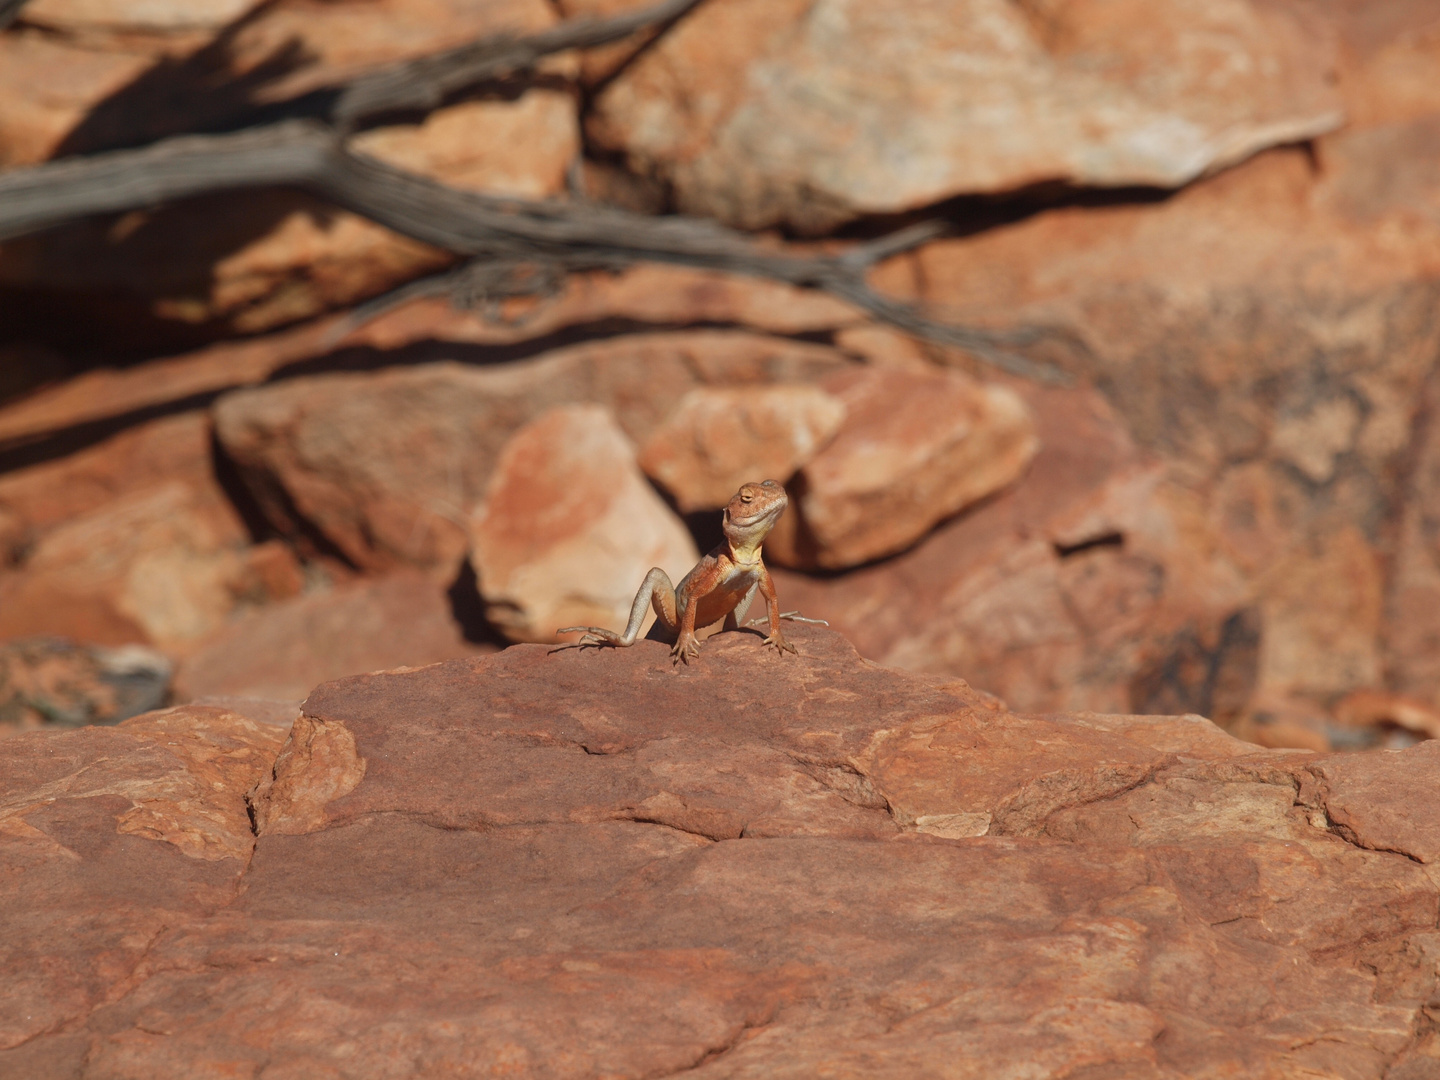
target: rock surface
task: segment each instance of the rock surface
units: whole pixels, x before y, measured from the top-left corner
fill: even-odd
[[[702,331],[691,333],[628,335],[562,349],[516,364],[471,367],[455,363],[429,364],[374,373],[303,377],[225,396],[215,405],[216,434],[277,526],[299,538],[311,526],[355,565],[374,570],[405,564],[453,571],[468,545],[464,522],[481,497],[506,440],[523,425],[554,405],[592,401],[612,408],[625,434],[641,443],[689,390],[705,383],[730,384],[813,377],[847,365],[835,349],[746,333]]]
[[[765,549],[783,565],[830,569],[856,566],[910,547],[941,521],[1012,483],[1021,475],[1039,446],[1033,421],[1023,400],[1005,386],[978,384],[958,374],[923,370],[875,368],[838,373],[821,382],[845,407],[845,419],[828,445],[806,464],[793,484],[792,508],[777,525]]]
[[[923,296],[957,318],[991,318],[1001,310],[1012,325],[1055,327],[1070,342],[1054,348],[1078,374],[1102,388],[1142,452],[1162,463],[1199,518],[1214,525],[1218,556],[1232,563],[1264,624],[1258,686],[1269,695],[1306,697],[1320,706],[1353,689],[1384,686],[1435,702],[1440,691],[1435,645],[1440,637],[1435,484],[1434,376],[1440,329],[1434,317],[1440,289],[1440,148],[1438,112],[1427,118],[1342,132],[1319,141],[1320,174],[1298,150],[1274,151],[1158,204],[1058,209],[968,239],[930,244],[911,261],[896,260],[881,277],[897,292],[923,281]]]
[[[298,702],[317,684],[353,673],[427,664],[493,650],[467,641],[443,587],[415,571],[399,571],[375,579],[354,581],[262,607],[240,615],[183,658],[177,669],[174,690],[177,700],[236,697]],[[242,706],[234,710],[250,715]]]
[[[168,483],[180,482],[214,500],[225,498],[212,467],[210,418],[203,410],[193,410],[130,426],[110,437],[65,456],[0,474],[0,509],[18,523],[19,555],[53,529],[77,517],[100,510],[117,499]]]
[[[91,107],[129,85],[156,60],[153,54],[89,48],[45,32],[11,32],[0,34],[0,166],[15,167],[36,164],[52,156]]]
[[[519,430],[502,451],[485,495],[470,521],[471,557],[490,623],[514,641],[554,641],[557,628],[580,625],[624,629],[636,590],[651,567],[661,567],[676,585],[699,559],[695,543],[681,522],[652,489],[636,464],[634,448],[607,409],[596,404],[553,407]]]
[[[859,321],[859,314],[836,299],[797,287],[675,267],[646,265],[618,274],[575,275],[555,301],[504,314],[524,317],[520,325],[491,321],[472,311],[457,311],[446,300],[424,299],[401,305],[361,327],[336,337],[340,317],[322,319],[285,331],[219,342],[202,348],[120,368],[93,368],[0,407],[0,444],[60,432],[162,406],[178,407],[187,400],[258,384],[287,369],[343,368],[358,355],[373,362],[382,354],[398,364],[432,360],[447,352],[475,354],[481,363],[511,359],[516,344],[528,349],[533,341],[575,336],[597,323],[662,327],[711,324],[748,327],[764,361],[755,370],[775,369],[774,378],[796,379],[781,361],[797,344],[767,339],[767,335],[821,336]],[[689,334],[683,356],[696,355],[705,371],[713,349],[698,342],[723,339],[725,335]],[[598,339],[589,345],[604,355],[607,343]],[[640,352],[650,351],[632,337]]]
[[[0,741],[0,836],[6,928],[0,948],[10,988],[0,1008],[0,1072],[38,1078],[66,1075],[46,1047],[73,1041],[62,1032],[123,991],[154,944],[168,930],[223,910],[235,897],[255,845],[244,797],[273,761],[285,734],[221,709],[184,707],[134,718],[115,728],[93,727],[66,733],[34,732]]]
[[[743,483],[775,477],[784,482],[828,443],[845,419],[845,405],[839,398],[816,386],[780,385],[738,388],[701,388],[688,392],[671,415],[656,428],[638,455],[641,468],[673,495],[682,513],[724,507]]]
[[[183,709],[109,729],[8,741],[3,857],[44,872],[6,875],[8,960],[27,979],[10,1012],[0,1068],[27,1077],[258,1075],[455,1075],[783,1077],[964,1075],[1423,1078],[1440,1061],[1424,1008],[1437,989],[1440,820],[1407,811],[1406,791],[1433,773],[1436,744],[1398,753],[1334,757],[1255,750],[1196,717],[1018,716],[963,684],[866,665],[835,633],[796,627],[799,658],[769,655],[754,633],[720,634],[689,669],[673,670],[663,644],[554,654],[539,645],[413,671],[351,678],[317,689],[251,803],[260,837],[251,837],[241,797],[256,777],[257,734],[212,714],[178,731]]]
[[[973,684],[1000,695],[1016,709],[1039,711],[1195,711],[1227,721],[1245,706],[1254,688],[1259,634],[1240,581],[1213,553],[1215,542],[1206,523],[1165,483],[1158,465],[1137,452],[1103,399],[1093,391],[1030,388],[1023,392],[1043,443],[1029,470],[1013,487],[941,526],[905,554],[841,575],[811,576],[773,569],[782,607],[829,620],[866,656],[895,667],[965,676]]]
[[[1238,0],[1076,1],[1019,6],[999,0],[925,0],[892,6],[845,0],[725,0],[704,5],[622,72],[600,95],[589,131],[600,144],[626,154],[635,171],[657,174],[673,185],[680,207],[750,228],[782,223],[820,230],[857,215],[905,211],[963,194],[1012,190],[1047,181],[1106,187],[1137,185],[1174,187],[1263,149],[1333,130],[1343,119],[1334,80],[1335,49],[1282,6]]]
[[[219,629],[244,596],[258,586],[249,536],[231,505],[211,491],[198,490],[178,479],[122,496],[52,528],[29,551],[20,568],[0,573],[0,639],[55,633],[106,646],[141,642],[180,650]]]
[[[102,0],[28,0],[23,13],[25,22],[70,35],[99,31],[169,31],[203,29],[216,30],[246,14],[256,6],[257,0]]]

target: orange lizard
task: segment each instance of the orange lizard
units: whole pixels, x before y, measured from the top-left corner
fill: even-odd
[[[673,639],[672,657],[686,663],[700,652],[695,630],[725,618],[724,630],[740,628],[757,591],[765,598],[768,608],[769,634],[761,644],[775,646],[779,652],[798,653],[781,632],[781,619],[815,623],[824,621],[801,618],[796,612],[780,613],[776,590],[761,557],[761,545],[789,503],[785,489],[774,480],[744,484],[722,512],[725,541],[706,554],[675,588],[663,568],[650,569],[633,601],[628,623],[623,634],[599,627],[567,627],[558,633],[583,632],[577,645],[628,647],[635,643],[647,608],[652,606],[658,618],[656,633]]]

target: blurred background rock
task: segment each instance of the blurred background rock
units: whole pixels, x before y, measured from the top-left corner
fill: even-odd
[[[463,190],[712,217],[772,244],[833,251],[922,217],[948,219],[952,233],[880,264],[872,283],[940,319],[994,329],[1046,327],[1032,355],[1072,377],[1054,386],[1003,375],[961,350],[911,339],[824,293],[697,269],[654,265],[573,275],[556,295],[464,311],[421,297],[355,327],[343,319],[356,305],[454,263],[454,256],[280,187],[217,194],[78,222],[0,244],[0,728],[114,721],[172,699],[242,701],[280,723],[320,680],[492,650],[578,621],[619,625],[650,562],[677,576],[719,538],[717,509],[740,482],[770,476],[790,486],[792,508],[767,549],[785,605],[828,620],[876,662],[961,676],[1024,711],[1199,713],[1264,746],[1399,747],[1440,733],[1440,10],[1430,0],[914,0],[704,0],[670,27],[585,53],[562,53],[421,116],[390,118],[355,135],[353,148]],[[365,71],[502,32],[517,35],[644,6],[627,0],[31,0],[0,35],[0,164],[8,168],[251,124]]]

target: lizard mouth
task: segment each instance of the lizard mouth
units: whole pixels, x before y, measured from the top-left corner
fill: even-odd
[[[784,504],[780,503],[747,517],[738,517],[731,515],[730,520],[733,525],[743,528],[753,525],[769,517],[776,516],[784,508]]]

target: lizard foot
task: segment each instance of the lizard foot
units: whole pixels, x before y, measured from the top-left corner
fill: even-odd
[[[762,643],[762,647],[768,645],[772,645],[776,648],[778,653],[789,652],[798,656],[798,651],[779,631],[765,638]]]
[[[699,657],[699,645],[693,634],[682,634],[672,648],[672,662],[683,662],[688,665],[689,657]]]

